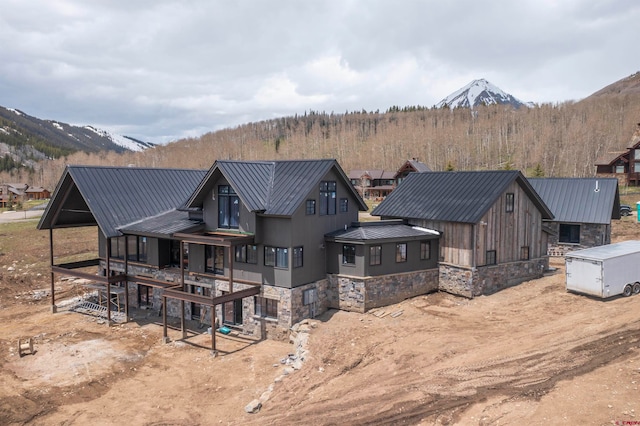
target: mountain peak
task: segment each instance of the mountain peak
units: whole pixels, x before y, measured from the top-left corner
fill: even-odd
[[[481,79],[474,80],[462,88],[451,94],[436,104],[437,109],[447,106],[451,109],[456,108],[474,108],[480,105],[508,104],[516,108],[528,105],[509,94],[505,92],[482,77]]]

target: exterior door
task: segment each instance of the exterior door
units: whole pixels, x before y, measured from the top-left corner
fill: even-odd
[[[224,324],[235,325],[242,325],[243,320],[242,315],[242,299],[238,299],[233,301],[224,303],[222,311],[223,321]]]

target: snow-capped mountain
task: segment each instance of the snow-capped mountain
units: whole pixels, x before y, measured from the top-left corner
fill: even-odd
[[[109,139],[115,144],[128,150],[138,152],[156,146],[152,143],[141,141],[131,137],[111,133],[105,130],[96,128],[92,126],[84,126],[84,128],[90,131],[95,133],[101,137],[104,137]]]
[[[523,102],[502,90],[484,79],[477,79],[457,91],[451,94],[439,102],[436,107],[441,108],[447,106],[452,109],[461,107],[474,109],[473,108],[481,105],[504,104],[508,104],[516,108],[523,106],[529,106],[532,104]]]

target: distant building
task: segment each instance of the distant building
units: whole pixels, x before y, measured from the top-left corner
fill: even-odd
[[[428,172],[432,170],[425,164],[421,162],[416,158],[414,158],[405,162],[398,170],[394,172],[377,169],[375,170],[353,170],[349,172],[348,176],[351,183],[361,196],[366,199],[382,200],[396,188],[409,173],[416,172]]]
[[[640,122],[632,138],[629,147],[624,151],[614,152],[608,153],[600,157],[596,162],[596,175],[600,177],[612,177],[618,179],[620,185],[627,186],[638,186],[640,183]]]

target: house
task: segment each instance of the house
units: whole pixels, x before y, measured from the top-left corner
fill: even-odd
[[[24,192],[26,200],[42,200],[50,198],[51,194],[50,191],[42,187],[33,187],[29,186]]]
[[[416,172],[420,173],[433,171],[426,165],[417,158],[412,158],[411,160],[407,160],[398,170],[394,176],[395,182],[398,186],[406,176],[410,173]]]
[[[618,180],[614,178],[529,178],[531,185],[554,214],[554,219],[544,221],[545,226],[550,227],[548,254],[552,256],[563,256],[569,251],[608,244],[611,242],[611,219],[620,219],[620,204],[618,186]]]
[[[421,162],[416,157],[405,162],[396,172],[392,172],[381,170],[354,170],[350,171],[348,176],[352,184],[363,198],[380,200],[386,197],[409,173],[416,172],[427,172],[432,170],[427,165]]]
[[[453,172],[410,173],[403,181],[371,214],[385,218],[402,218],[410,225],[436,230],[441,233],[439,260],[439,289],[467,297],[489,294],[502,288],[541,276],[544,270],[548,268],[547,246],[548,236],[543,227],[543,220],[553,219],[553,214],[520,171],[463,171]]]
[[[351,183],[363,198],[368,199],[380,199],[386,197],[395,187],[394,173],[382,170],[352,170],[348,176]]]
[[[6,183],[4,184],[0,184],[0,207],[10,207],[15,204],[24,202],[25,196],[25,192],[29,185],[22,183]]]
[[[37,228],[49,230],[52,246],[51,305],[55,313],[55,274],[73,275],[90,279],[102,287],[112,309],[141,307],[162,312],[165,339],[167,335],[166,317],[171,316],[230,327],[263,338],[286,339],[291,326],[303,319],[319,315],[331,307],[362,312],[372,307],[432,291],[437,287],[437,269],[438,233],[395,221],[367,225],[358,223],[358,212],[367,208],[336,160],[302,160],[298,161],[216,161],[208,171],[68,166],[64,173]],[[90,261],[54,264],[54,229],[75,226],[98,226],[99,257]],[[88,267],[98,268],[99,274],[81,271]],[[215,336],[213,332],[212,345],[215,352]],[[111,308],[106,314],[111,322]]]
[[[623,151],[608,153],[600,157],[596,162],[596,175],[599,177],[610,177],[618,179],[620,185],[629,186],[637,186],[640,182],[640,123],[633,135],[628,148]]]

